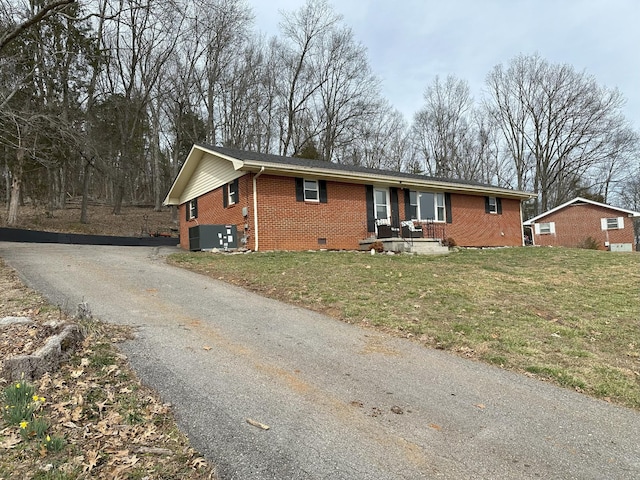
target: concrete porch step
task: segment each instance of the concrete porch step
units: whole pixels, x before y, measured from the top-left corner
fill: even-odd
[[[412,239],[392,238],[376,239],[375,237],[359,241],[359,246],[360,250],[367,251],[371,249],[373,244],[377,242],[382,243],[385,252],[389,251],[401,253],[430,254],[445,254],[449,253],[448,247],[442,246],[439,240],[435,239],[416,238]]]

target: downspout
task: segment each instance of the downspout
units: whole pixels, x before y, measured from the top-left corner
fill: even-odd
[[[258,217],[257,210],[258,206],[257,197],[257,178],[264,172],[265,168],[263,165],[260,170],[253,178],[253,205],[254,227],[254,251],[258,251],[259,246],[258,223]]]
[[[525,240],[523,220],[523,200],[521,200],[520,203],[520,222],[521,234],[521,238],[522,246],[526,246]]]

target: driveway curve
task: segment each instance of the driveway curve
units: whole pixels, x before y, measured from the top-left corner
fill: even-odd
[[[217,466],[220,479],[521,479],[538,478],[571,479],[640,479],[640,414],[490,366],[462,359],[375,331],[342,323],[322,315],[274,301],[201,275],[166,265],[163,254],[176,249],[159,248],[0,243],[0,255],[31,286],[59,305],[71,309],[83,300],[88,303],[94,315],[105,321],[134,326],[137,336],[120,346],[143,381],[173,404],[179,424],[197,449]]]

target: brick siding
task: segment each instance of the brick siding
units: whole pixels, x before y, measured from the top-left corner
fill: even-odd
[[[555,234],[534,234],[534,244],[544,246],[553,246],[576,247],[590,236],[599,243],[599,248],[605,250],[605,242],[616,243],[630,243],[635,251],[633,227],[633,219],[618,211],[591,204],[571,204],[538,220],[537,223],[555,222]],[[602,230],[601,225],[601,218],[616,218],[624,216],[624,229]]]
[[[295,178],[262,174],[257,180],[259,235],[259,250],[358,249],[359,241],[371,236],[371,232],[367,232],[366,190],[364,185],[327,181],[327,203],[296,201]],[[520,200],[502,199],[502,214],[485,213],[485,201],[483,196],[451,194],[452,223],[444,225],[446,237],[451,238],[459,245],[479,247],[490,246],[522,246]],[[198,197],[198,219],[185,221],[185,203],[179,206],[181,248],[189,249],[188,231],[189,227],[200,224],[237,224],[239,241],[246,232],[248,249],[254,249],[254,222],[252,181],[254,174],[250,173],[239,178],[239,197],[238,204],[223,208],[222,187]],[[405,220],[402,190],[399,190],[400,209],[400,220]],[[249,214],[246,220],[242,215],[242,207],[248,207]],[[245,233],[245,223],[248,227]]]
[[[520,206],[520,200],[514,199],[501,199],[502,213],[485,213],[485,197],[459,194],[451,194],[452,214],[452,223],[446,225],[446,236],[453,239],[457,245],[472,247],[522,246],[522,236]]]

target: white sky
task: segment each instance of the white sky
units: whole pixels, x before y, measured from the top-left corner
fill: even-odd
[[[537,54],[553,63],[566,63],[595,77],[598,84],[611,88],[617,87],[628,101],[623,113],[640,132],[640,0],[330,0],[336,12],[343,15],[345,24],[352,28],[356,37],[368,50],[369,61],[376,75],[383,81],[383,95],[411,121],[416,110],[422,105],[424,90],[438,74],[443,80],[449,73],[468,81],[476,100],[480,97],[486,76],[494,66],[501,63],[505,65],[518,54]],[[281,11],[294,11],[304,4],[304,0],[246,0],[254,11],[256,28],[269,36],[277,34]]]

